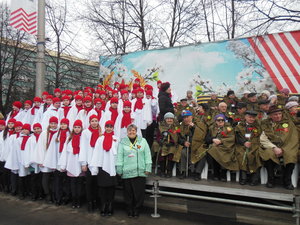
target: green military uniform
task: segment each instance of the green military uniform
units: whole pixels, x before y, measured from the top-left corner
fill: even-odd
[[[237,160],[236,159],[234,150],[235,140],[235,136],[233,128],[227,123],[225,123],[225,126],[221,128],[218,128],[215,124],[209,128],[209,132],[210,136],[218,139],[222,142],[221,144],[217,146],[213,144],[210,145],[208,152],[222,167],[228,170],[230,170],[235,171],[239,169]]]
[[[284,165],[291,163],[296,163],[297,159],[299,143],[298,131],[292,120],[291,120],[284,117],[280,122],[274,123],[270,118],[263,121],[261,127],[268,140],[266,141],[262,136],[261,141],[264,147],[260,152],[260,155],[263,160],[266,161],[270,159],[277,164],[280,164],[279,160],[276,156],[273,151],[273,147],[278,147],[284,149],[283,153]]]
[[[278,95],[277,98],[277,105],[280,106],[282,107],[280,108],[284,108],[285,104],[287,103],[288,97],[285,97],[281,95]]]
[[[258,103],[259,102],[253,102],[247,101],[247,110],[255,111],[259,111],[260,109]]]
[[[211,108],[212,107],[218,107],[218,106],[220,102],[220,100],[218,99],[212,99],[208,100],[207,105],[208,103],[210,110]]]
[[[235,113],[232,118],[233,120],[233,125],[232,123],[233,127],[236,127],[239,123],[244,121],[245,117],[245,114],[243,114]]]
[[[261,128],[258,122],[256,121],[252,124],[248,124],[247,125],[245,121],[243,121],[236,126],[235,130],[236,134],[237,142],[235,149],[236,155],[239,165],[240,170],[247,171],[251,173],[253,173],[257,171],[257,169],[261,167],[261,160],[259,155],[259,151],[261,150],[260,140],[260,136],[262,132]],[[251,142],[251,147],[247,150],[243,143],[247,142],[247,141]]]

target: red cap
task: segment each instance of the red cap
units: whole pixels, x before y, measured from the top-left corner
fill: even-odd
[[[51,100],[53,100],[53,103],[60,102],[61,102],[60,98],[55,97]]]
[[[73,127],[78,126],[82,127],[83,125],[82,126],[82,121],[80,120],[76,120],[73,125]]]
[[[33,125],[33,129],[36,128],[41,128],[42,130],[42,127],[40,123],[36,123]]]
[[[46,99],[53,99],[53,96],[51,95],[47,95]]]
[[[132,94],[137,94],[137,89],[133,89],[135,90],[132,90]]]
[[[90,96],[86,96],[83,100],[83,102],[89,102],[87,101],[92,102],[92,98]]]
[[[114,122],[112,120],[108,120],[107,122],[106,120],[105,126],[109,125],[114,126]]]
[[[128,91],[126,90],[122,90],[121,93],[121,95],[128,94]]]
[[[99,84],[98,83],[97,88],[103,88],[103,85]]]
[[[135,83],[133,85],[133,89],[136,89],[140,87],[140,85]]]
[[[98,120],[98,116],[97,116],[93,114],[93,116],[92,114],[89,118],[89,122],[90,121],[95,118]]]
[[[25,129],[31,131],[31,125],[29,124],[24,124],[22,127],[23,131]]]
[[[65,93],[68,95],[73,95],[73,92],[70,90],[65,90]]]
[[[58,118],[54,116],[49,119],[49,123],[58,123]]]
[[[99,93],[101,95],[106,95],[106,92],[104,90],[100,90]]]
[[[23,103],[26,104],[30,104],[28,105],[32,106],[32,101],[31,100],[27,100]]]
[[[47,95],[48,97],[49,93],[46,91],[45,90],[42,94],[42,96]]]
[[[63,118],[62,120],[61,118],[60,124],[62,124],[63,123],[68,125],[69,127],[69,120],[67,118]]]
[[[34,97],[33,101],[35,102],[39,102],[42,103],[42,98],[38,97]]]
[[[17,120],[14,124],[15,129],[17,127],[23,127],[23,126],[22,122],[18,121]]]
[[[144,93],[144,90],[142,88],[138,88],[137,91],[137,92],[141,92]]]
[[[117,94],[119,92],[116,90],[112,90],[113,95],[114,94]]]
[[[158,79],[157,84],[161,84],[162,82],[163,81],[159,80]]]
[[[121,84],[119,82],[115,82],[114,85],[114,86],[119,85]]]
[[[61,93],[61,90],[59,88],[55,88],[57,89],[54,89],[54,93],[58,93],[57,92]]]
[[[6,126],[6,124],[5,120],[0,120],[0,125]]]
[[[138,78],[136,78],[135,81],[139,81],[140,83],[140,79]]]
[[[127,107],[126,106],[131,108],[132,103],[129,101],[124,101],[123,106],[123,107]]]
[[[75,100],[83,100],[83,97],[79,95],[76,95],[75,98]]]
[[[16,121],[16,119],[12,118],[8,120],[8,123],[15,123]]]
[[[118,98],[113,97],[113,98],[110,99],[110,103],[118,103]]]
[[[16,101],[13,103],[13,107],[14,106],[20,109],[22,108],[22,102],[18,101]]]
[[[153,87],[152,86],[147,84],[148,85],[143,86],[145,87],[145,89],[149,90],[153,90]]]
[[[103,100],[99,98],[95,98],[94,100],[94,104],[99,103],[103,104]]]
[[[147,90],[146,93],[146,95],[150,95],[152,97],[153,94],[151,90]]]
[[[70,97],[66,95],[62,97],[62,101],[65,100],[70,100]]]

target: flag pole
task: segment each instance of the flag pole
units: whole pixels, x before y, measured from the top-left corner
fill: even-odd
[[[38,0],[38,21],[37,42],[37,48],[36,69],[36,83],[35,90],[36,96],[41,96],[45,88],[44,86],[45,74],[45,0]]]

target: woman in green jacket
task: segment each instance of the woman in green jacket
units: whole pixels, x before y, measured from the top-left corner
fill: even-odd
[[[117,173],[122,177],[124,185],[124,199],[127,206],[128,212],[128,217],[139,217],[139,211],[143,204],[145,191],[146,176],[151,172],[152,165],[151,154],[149,146],[147,142],[143,137],[137,136],[137,127],[132,124],[127,127],[127,137],[122,139],[119,144],[117,156]]]

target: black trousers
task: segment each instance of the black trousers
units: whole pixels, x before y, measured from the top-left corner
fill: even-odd
[[[80,204],[81,193],[82,189],[82,181],[83,177],[70,177],[71,190],[72,196],[72,203],[75,204]]]
[[[66,173],[67,172],[61,172],[56,170],[54,173],[54,193],[55,201],[57,202],[61,202],[63,198],[68,199],[70,198],[70,185],[69,178]]]
[[[25,197],[28,193],[29,195],[30,187],[28,182],[29,180],[29,176],[26,176],[22,177],[18,177],[18,193],[20,196],[24,196]]]
[[[9,170],[4,167],[5,163],[6,162],[0,162],[0,189],[1,189],[8,192],[10,189],[10,170]]]
[[[42,179],[42,173],[32,173],[30,176],[30,183],[32,195],[32,197],[36,199],[43,196]]]
[[[113,202],[115,195],[115,186],[101,187],[99,185],[98,190],[98,195],[100,199],[101,203],[101,204],[105,204]]]
[[[54,191],[52,179],[53,177],[53,173],[51,172],[47,173],[42,173],[42,184],[43,190],[45,195],[52,199],[54,197],[52,196]]]
[[[145,195],[145,188],[146,178],[144,177],[137,177],[133,178],[123,179],[124,189],[124,199],[127,206],[127,210],[130,212],[135,211],[139,211],[141,208],[143,204]]]
[[[18,190],[18,174],[16,174],[12,172],[10,172],[10,176],[11,192],[12,194],[16,194]]]
[[[97,182],[97,176],[92,176],[92,175],[89,169],[88,169],[86,173],[86,187],[85,185],[86,192],[86,198],[88,202],[92,202],[97,200],[98,193],[97,192],[98,187]]]

